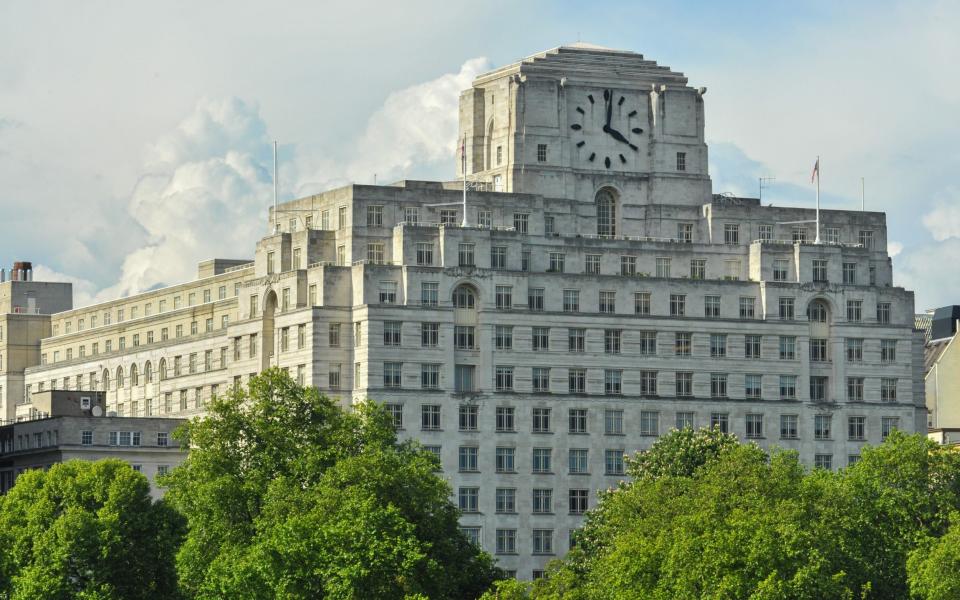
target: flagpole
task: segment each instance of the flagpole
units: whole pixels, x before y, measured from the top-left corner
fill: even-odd
[[[864,179],[865,178],[861,177],[861,184],[860,188],[861,194],[861,211],[865,211],[865,200],[864,183]]]
[[[463,211],[463,216],[461,226],[466,227],[468,226],[467,205],[467,177],[466,170],[467,166],[465,142],[466,140],[466,135],[463,140],[461,148],[462,154],[462,164],[463,186],[463,197],[462,201]]]
[[[815,244],[820,244],[820,178],[819,155],[816,162],[816,223]]]

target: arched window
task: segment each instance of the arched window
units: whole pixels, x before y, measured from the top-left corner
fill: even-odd
[[[161,359],[159,363],[159,380],[162,381],[166,380],[167,376],[167,365],[165,359]]]
[[[109,371],[105,369],[102,376],[102,384],[101,391],[108,391],[110,386],[110,375]]]
[[[476,295],[474,289],[468,285],[460,285],[454,290],[453,297],[453,303],[455,308],[466,309],[474,309],[476,306]]]
[[[152,365],[150,361],[147,361],[144,366],[144,379],[146,384],[152,383],[153,377]]]
[[[124,372],[122,367],[118,367],[116,373],[116,379],[115,386],[118,391],[123,387],[124,376]]]
[[[133,364],[130,368],[130,386],[133,387],[138,386],[140,382],[139,379],[139,371],[137,365]]]
[[[826,323],[829,319],[829,310],[825,302],[821,300],[813,300],[808,306],[807,312],[809,321],[814,322]]]
[[[609,188],[605,188],[598,191],[595,198],[597,215],[597,231],[598,235],[612,237],[616,235],[616,199],[613,192]]]

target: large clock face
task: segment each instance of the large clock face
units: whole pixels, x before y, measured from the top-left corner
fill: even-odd
[[[625,106],[627,98],[611,89],[604,89],[601,94],[595,92],[587,93],[583,102],[576,106],[570,127],[580,156],[590,163],[602,163],[608,170],[618,162],[623,165],[627,164],[629,155],[638,151],[637,137],[643,134],[643,129],[634,125],[639,121],[637,108],[631,105]]]

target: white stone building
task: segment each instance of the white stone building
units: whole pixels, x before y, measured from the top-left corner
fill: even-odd
[[[251,261],[211,261],[201,264],[197,280],[131,297],[54,314],[36,353],[40,364],[24,369],[25,395],[0,398],[8,420],[33,391],[53,388],[104,388],[109,408],[122,414],[187,416],[203,412],[206,399],[272,364],[348,403],[368,397],[388,404],[400,431],[436,451],[462,511],[462,525],[507,568],[529,579],[553,557],[563,555],[597,492],[622,478],[623,455],[646,448],[673,426],[718,426],[763,446],[796,449],[806,464],[838,469],[856,459],[862,445],[879,443],[891,428],[924,431],[923,339],[913,331],[913,293],[893,286],[884,213],[821,210],[818,238],[812,209],[761,206],[757,199],[712,195],[704,136],[704,88],[690,88],[685,77],[633,53],[580,45],[553,49],[479,77],[461,96],[460,125],[470,186],[464,216],[462,182],[403,182],[387,186],[353,185],[281,204]]]

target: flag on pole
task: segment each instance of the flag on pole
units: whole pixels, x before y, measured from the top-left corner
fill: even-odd
[[[815,180],[815,179],[819,177],[819,158],[817,158],[811,175],[811,182],[812,184]]]

